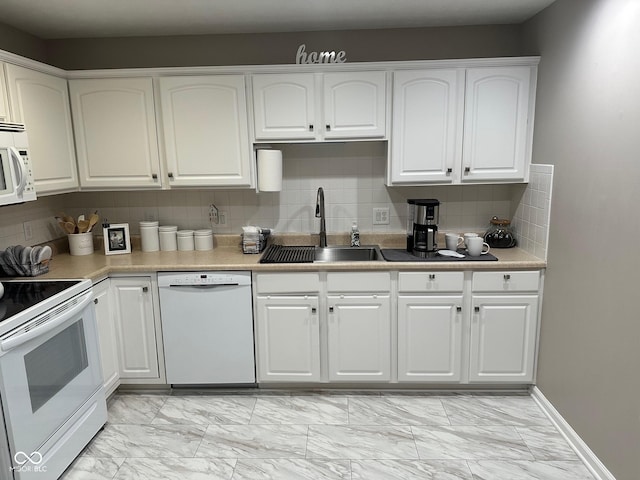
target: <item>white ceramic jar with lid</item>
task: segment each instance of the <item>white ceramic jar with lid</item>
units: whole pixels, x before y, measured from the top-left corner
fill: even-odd
[[[194,230],[178,230],[176,236],[177,234],[177,246],[179,251],[189,251],[194,250]]]
[[[199,230],[194,230],[194,237],[195,249],[201,251],[213,250],[213,234],[211,229],[203,229]]]
[[[159,244],[158,221],[140,221],[141,248],[143,252],[151,252],[158,251],[160,248]]]
[[[173,251],[177,250],[177,226],[173,225],[168,225],[164,226],[159,226],[159,233],[160,249],[163,251]]]

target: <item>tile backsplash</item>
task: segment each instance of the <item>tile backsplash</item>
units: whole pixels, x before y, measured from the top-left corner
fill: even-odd
[[[536,207],[529,204],[545,194],[526,194],[535,183],[537,193],[546,185],[544,180],[532,182],[526,190],[523,185],[474,185],[411,187],[388,187],[384,186],[387,142],[351,142],[325,144],[288,144],[279,146],[283,151],[283,191],[275,193],[257,193],[253,190],[210,189],[118,192],[81,192],[40,198],[34,203],[0,208],[0,250],[14,244],[36,244],[63,236],[53,217],[57,212],[64,211],[75,216],[98,209],[101,219],[106,218],[113,223],[129,223],[132,235],[139,233],[138,222],[142,220],[158,220],[165,225],[177,225],[180,229],[213,228],[214,233],[240,233],[243,225],[256,225],[273,228],[278,232],[318,232],[320,219],[315,218],[316,189],[322,185],[325,192],[327,232],[332,233],[349,232],[353,221],[357,221],[361,232],[406,232],[407,198],[435,198],[441,201],[439,227],[441,231],[484,231],[493,215],[511,219],[517,211],[524,212],[520,203],[526,201],[529,209]],[[373,225],[373,208],[389,208],[389,225]],[[227,224],[210,224],[209,217],[209,204],[214,204],[225,217]],[[523,246],[534,248],[538,241],[537,230],[527,227]],[[30,241],[25,238],[23,224],[29,221],[33,236]],[[530,214],[525,221],[536,225]],[[537,235],[531,238],[530,230]]]

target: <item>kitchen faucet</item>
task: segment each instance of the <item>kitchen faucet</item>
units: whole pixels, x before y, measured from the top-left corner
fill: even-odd
[[[324,192],[322,187],[319,187],[317,193],[315,217],[320,219],[320,233],[319,231],[320,239],[320,247],[327,247],[326,230],[325,211]]]

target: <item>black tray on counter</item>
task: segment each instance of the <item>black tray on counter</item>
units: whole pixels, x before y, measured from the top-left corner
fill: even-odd
[[[424,258],[415,256],[403,249],[381,249],[382,255],[386,261],[391,262],[450,262],[473,261],[497,261],[498,259],[490,253],[478,256],[468,256],[465,249],[459,249],[457,252],[466,256],[464,258],[460,258],[445,256],[437,254]]]

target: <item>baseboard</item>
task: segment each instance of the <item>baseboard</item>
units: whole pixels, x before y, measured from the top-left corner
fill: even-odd
[[[595,454],[566,421],[547,398],[543,394],[538,387],[533,386],[530,391],[532,397],[564,437],[579,457],[597,480],[616,480],[613,475],[598,458]]]

